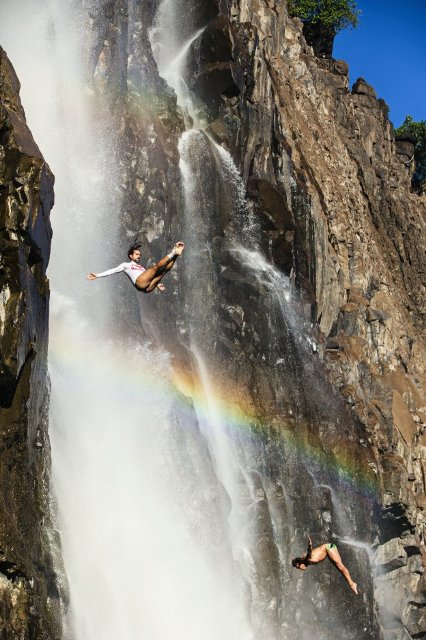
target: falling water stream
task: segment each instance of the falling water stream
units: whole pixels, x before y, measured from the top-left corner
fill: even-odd
[[[338,536],[354,529],[335,491],[327,489],[321,465],[303,463],[286,449],[279,440],[254,438],[255,447],[249,439],[237,438],[232,424],[217,411],[213,400],[218,370],[226,371],[227,365],[211,327],[220,326],[219,318],[223,308],[222,293],[226,286],[214,247],[215,237],[225,228],[228,256],[233,256],[239,276],[253,280],[260,294],[258,305],[268,311],[264,321],[269,330],[269,344],[264,355],[268,358],[278,411],[304,422],[310,414],[332,434],[339,422],[339,401],[321,379],[311,357],[317,346],[292,299],[290,280],[266,260],[259,248],[259,229],[245,200],[245,187],[230,154],[211,138],[189,88],[190,67],[186,58],[204,30],[199,29],[190,34],[190,20],[181,25],[175,14],[177,2],[162,0],[150,38],[160,74],[175,90],[180,106],[191,115],[193,120],[179,142],[180,164],[185,203],[182,226],[187,247],[185,270],[185,297],[188,310],[189,347],[193,355],[194,371],[200,382],[204,404],[203,420],[199,421],[209,444],[218,477],[230,499],[229,528],[229,544],[239,572],[247,586],[246,600],[250,613],[251,626],[256,638],[308,637],[310,633],[329,636],[330,615],[336,622],[345,619],[332,608],[327,591],[331,590],[332,576],[326,576],[320,600],[328,603],[328,610],[318,612],[316,621],[303,620],[306,626],[299,634],[293,628],[293,611],[300,611],[296,596],[291,592],[288,554],[294,531],[292,521],[307,522],[324,536]],[[304,514],[300,483],[307,489],[312,482],[311,506],[306,502]],[[313,504],[320,504],[321,521],[312,526]],[[305,597],[314,597],[315,587],[309,585]],[[276,463],[283,466],[275,473],[271,471]]]
[[[211,245],[218,228],[229,228],[228,250],[254,280],[264,273],[266,298],[272,296],[278,319],[271,331],[271,363],[297,375],[298,367],[277,341],[280,331],[298,343],[304,354],[311,349],[286,305],[290,296],[289,282],[261,257],[254,241],[256,225],[246,207],[244,186],[231,156],[203,131],[203,120],[185,81],[186,56],[204,29],[176,31],[175,2],[162,0],[150,36],[160,73],[175,90],[180,105],[195,125],[183,134],[179,146],[185,206],[182,228],[186,246],[182,274],[187,292],[183,301],[194,377],[198,379],[198,393],[185,398],[173,387],[170,355],[130,340],[117,324],[113,279],[88,282],[85,273],[107,269],[116,253],[119,202],[114,187],[118,180],[118,168],[113,164],[107,122],[99,125],[85,81],[82,57],[83,17],[68,0],[46,0],[34,11],[31,0],[5,1],[0,7],[0,38],[22,82],[22,99],[30,128],[56,178],[56,203],[51,215],[54,229],[53,253],[49,270],[52,292],[49,366],[52,380],[51,427],[53,478],[71,605],[67,618],[68,640],[172,640],[274,640],[297,637],[289,633],[298,596],[293,590],[288,567],[289,547],[295,534],[292,497],[296,496],[298,458],[275,434],[256,439],[249,429],[236,431],[217,401],[215,373],[220,365],[213,327],[218,325],[221,273]],[[317,583],[309,577],[307,593],[313,600]],[[327,614],[320,611],[321,630],[327,627]]]
[[[250,640],[251,636],[227,538],[222,485],[218,482],[204,438],[171,384],[169,356],[127,341],[115,319],[114,283],[107,279],[94,283],[84,279],[87,272],[107,268],[114,253],[118,205],[114,190],[108,186],[116,182],[106,123],[103,130],[95,122],[91,100],[85,87],[81,39],[84,32],[80,16],[68,2],[44,2],[34,14],[30,0],[6,3],[0,8],[2,42],[19,75],[28,123],[56,178],[56,203],[51,215],[54,231],[53,251],[49,271],[52,293],[49,367],[52,381],[51,422],[53,481],[57,502],[65,565],[72,601],[67,619],[67,635],[74,640],[140,639],[163,640],[174,638],[217,640]]]

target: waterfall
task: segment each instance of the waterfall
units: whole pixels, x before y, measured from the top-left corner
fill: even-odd
[[[226,361],[221,359],[216,328],[221,310],[222,271],[215,246],[215,239],[220,243],[221,230],[225,227],[229,246],[235,248],[241,243],[254,249],[258,227],[247,205],[244,186],[239,172],[229,152],[215,142],[205,129],[206,123],[197,116],[196,102],[188,87],[186,56],[203,32],[201,28],[188,37],[187,26],[184,34],[170,22],[171,8],[169,0],[164,0],[160,5],[151,35],[151,43],[160,73],[176,92],[179,105],[194,117],[179,141],[180,165],[184,195],[184,210],[181,225],[186,244],[184,271],[184,287],[185,321],[187,325],[188,346],[193,359],[193,374],[197,382],[197,393],[193,398],[201,430],[205,436],[214,462],[216,475],[226,492],[229,502],[229,514],[223,513],[229,528],[228,546],[235,563],[235,573],[241,580],[235,604],[248,611],[254,636],[274,640],[280,632],[279,611],[281,604],[282,583],[280,551],[276,543],[281,539],[281,531],[274,533],[267,498],[255,466],[248,460],[256,447],[250,434],[242,434],[223,409],[218,397],[221,380],[221,368],[226,372]],[[265,551],[259,554],[259,530],[266,526]],[[269,561],[274,564],[267,577],[262,564]]]
[[[204,28],[198,29],[191,36],[187,34],[188,22],[181,24],[183,16],[179,13],[179,8],[173,0],[164,0],[160,3],[154,23],[149,33],[149,37],[160,75],[175,91],[179,105],[198,125],[202,127],[202,120],[195,104],[194,99],[186,80],[186,65],[188,52],[193,44],[203,32]]]
[[[186,245],[183,295],[188,346],[193,358],[193,374],[198,381],[197,394],[193,396],[198,419],[209,446],[217,475],[230,500],[229,525],[231,552],[236,562],[235,569],[246,585],[246,593],[239,593],[248,608],[254,637],[271,640],[330,636],[330,623],[346,626],[344,601],[330,603],[330,591],[336,579],[326,566],[316,581],[311,573],[293,587],[295,581],[290,568],[290,547],[300,547],[307,529],[318,539],[338,537],[354,529],[344,505],[327,483],[330,477],[329,462],[305,455],[303,435],[297,444],[298,429],[328,432],[331,441],[339,431],[345,434],[345,411],[341,401],[326,383],[324,374],[312,356],[318,350],[299,304],[293,297],[291,280],[266,260],[259,245],[260,229],[247,201],[241,176],[229,152],[213,140],[202,118],[197,117],[200,107],[189,89],[191,72],[190,55],[202,36],[202,31],[195,29],[191,35],[189,18],[184,30],[170,18],[171,1],[162,0],[150,40],[160,73],[176,92],[178,103],[193,116],[179,142],[180,162],[185,205],[181,224]],[[240,397],[251,392],[242,376],[240,381],[226,341],[239,340],[232,329],[226,338],[215,331],[226,314],[244,330],[244,311],[238,303],[238,289],[244,285],[255,294],[257,333],[264,336],[254,335],[263,358],[257,360],[257,380],[267,379],[255,401],[263,406],[273,397],[267,419],[245,418],[233,419],[223,407],[226,402],[247,405]],[[312,619],[303,618],[299,598],[319,602]],[[357,546],[357,563],[365,576],[370,571],[364,544]],[[341,478],[333,477],[332,484],[347,500],[350,494]],[[280,432],[282,428],[295,430],[295,445],[282,440]],[[355,624],[345,631],[347,637],[358,637]],[[226,396],[226,382],[233,390]],[[301,629],[295,628],[295,621],[301,624]]]
[[[182,264],[181,308],[192,378],[188,387],[171,365],[171,355],[128,336],[119,324],[115,277],[88,283],[84,274],[113,267],[125,258],[118,254],[119,168],[115,165],[110,122],[97,120],[93,94],[86,88],[82,58],[85,15],[68,0],[45,1],[35,14],[31,0],[5,1],[0,8],[0,36],[22,83],[22,98],[30,127],[56,178],[56,203],[52,213],[54,240],[49,276],[52,284],[50,366],[52,382],[51,421],[53,480],[71,598],[68,626],[69,640],[149,639],[222,640],[301,640],[314,634],[322,640],[329,639],[331,614],[341,636],[350,595],[345,593],[337,603],[329,603],[331,578],[324,567],[303,577],[291,574],[290,552],[303,547],[307,521],[318,537],[339,533],[330,514],[338,505],[327,485],[330,473],[297,432],[316,415],[320,429],[328,429],[332,437],[345,428],[333,412],[334,399],[323,391],[324,402],[332,405],[328,413],[317,399],[308,408],[304,384],[323,392],[308,359],[316,344],[309,340],[292,301],[290,281],[267,262],[258,248],[258,227],[246,201],[244,185],[231,155],[209,136],[201,107],[192,97],[188,75],[188,55],[204,31],[178,13],[175,1],[162,0],[150,36],[161,76],[174,88],[188,126],[178,145],[185,204],[181,225],[186,248]],[[248,388],[252,371],[233,358],[232,341],[249,329],[238,295],[248,292],[261,324],[246,341],[258,370],[253,393]],[[215,330],[224,315],[230,328],[228,335],[218,335]],[[358,628],[355,623],[345,637],[355,640]],[[312,615],[303,620],[306,603],[310,603]],[[290,432],[292,437],[283,437],[284,421]],[[259,418],[255,402],[265,408]],[[128,283],[128,299],[136,295]],[[344,481],[333,475],[334,487]]]
[[[91,95],[86,88],[82,58],[83,17],[69,2],[46,2],[34,12],[30,0],[18,3],[5,2],[0,9],[1,39],[22,83],[21,95],[30,127],[56,178],[56,202],[52,214],[54,241],[49,273],[52,288],[49,363],[52,385],[50,428],[52,448],[53,485],[58,505],[58,519],[71,600],[67,623],[67,638],[74,640],[140,639],[167,640],[171,637],[212,640],[248,640],[252,638],[241,597],[241,586],[229,548],[225,515],[228,499],[216,477],[211,456],[191,410],[172,384],[169,355],[128,340],[117,323],[116,282],[113,278],[90,282],[84,278],[89,271],[106,269],[123,260],[116,248],[119,203],[114,186],[118,180],[109,137],[109,122],[100,123],[95,119]],[[129,296],[135,295],[129,283]]]

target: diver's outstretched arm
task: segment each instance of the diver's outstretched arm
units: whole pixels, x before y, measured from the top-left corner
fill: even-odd
[[[110,275],[124,271],[125,267],[125,263],[121,263],[118,267],[96,274],[91,272],[85,277],[90,280],[94,280],[101,277],[105,277]]]

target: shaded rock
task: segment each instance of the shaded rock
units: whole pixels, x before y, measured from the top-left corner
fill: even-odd
[[[419,416],[424,404],[423,372],[425,301],[425,199],[410,193],[411,170],[396,142],[385,104],[361,77],[349,92],[346,63],[330,60],[332,34],[303,34],[301,21],[288,19],[285,3],[227,3],[195,0],[177,25],[189,37],[197,27],[208,25],[191,49],[187,77],[211,122],[209,130],[232,153],[241,170],[250,208],[261,231],[259,245],[265,256],[290,277],[294,294],[300,300],[294,325],[288,324],[265,284],[253,274],[249,275],[224,247],[231,217],[221,181],[215,177],[205,189],[206,246],[220,267],[209,282],[210,291],[220,289],[220,309],[213,314],[214,334],[205,327],[199,328],[202,343],[225,379],[224,389],[234,381],[260,422],[299,436],[300,445],[340,459],[350,449],[363,475],[369,464],[375,475],[372,504],[347,498],[342,509],[370,543],[375,534],[389,547],[381,564],[388,572],[376,578],[376,597],[383,610],[380,634],[390,638],[408,637],[402,623],[407,598],[414,600],[421,580],[418,554],[406,550],[417,545],[412,540],[400,549],[400,538],[423,535],[424,451],[420,449],[420,434],[411,414]],[[129,237],[138,231],[153,251],[180,226],[181,193],[176,143],[184,124],[171,94],[159,79],[144,35],[150,21],[139,8],[142,27],[133,34],[131,96],[137,96],[143,79],[161,94],[159,119],[155,110],[135,111],[124,109],[123,162],[137,167],[125,182],[123,226]],[[336,522],[333,506],[316,496],[313,480],[303,475],[299,484],[287,475],[287,455],[280,459],[268,426],[262,452],[253,453],[252,464],[258,470],[262,459],[261,487],[267,497],[273,494],[274,482],[284,488],[295,526],[280,519],[287,544],[309,521],[325,536]],[[303,620],[297,631],[279,601],[279,584],[276,571],[267,586],[268,572],[258,572],[275,616],[279,614],[288,640],[304,635],[327,633],[328,622],[323,617],[326,576],[303,588],[315,608],[315,625]],[[370,596],[345,608],[344,600],[335,603],[334,619],[345,618],[344,638],[359,640],[360,619],[366,639],[379,637],[373,605],[371,573],[366,560],[364,581]],[[254,537],[250,556],[277,562],[268,527],[266,502],[258,506],[262,533]],[[182,345],[189,332],[185,317],[168,313],[164,328],[155,327],[162,344]],[[309,339],[316,344],[318,358],[298,354],[299,327],[308,336],[306,321],[314,326]],[[270,318],[283,318],[279,336],[271,330]],[[212,158],[206,154],[204,172],[214,175]],[[212,203],[222,198],[224,204],[218,216]],[[125,28],[111,16],[108,29]],[[117,54],[104,59],[118,59],[118,39],[110,42]],[[346,617],[349,610],[358,618],[352,625]],[[285,566],[283,586],[291,583]],[[252,605],[266,611],[266,600]],[[394,595],[386,602],[388,587]],[[118,77],[127,71],[123,62]],[[156,313],[163,303],[154,301]],[[153,197],[162,190],[164,199]],[[296,595],[286,590],[289,601]]]
[[[319,23],[305,23],[303,27],[303,34],[308,45],[312,47],[316,56],[323,58],[331,58],[332,54],[335,35],[336,35],[333,29],[318,22]]]
[[[52,528],[49,497],[50,450],[47,429],[49,394],[47,371],[47,355],[49,284],[46,275],[52,235],[49,216],[53,201],[53,176],[28,129],[19,97],[19,81],[5,53],[0,47],[0,250],[0,447],[1,451],[0,478],[2,489],[0,504],[0,589],[1,633],[6,638],[61,638],[61,603],[60,582],[52,554],[59,551],[49,540],[48,530]]]
[[[200,63],[204,64],[226,62],[232,61],[237,55],[234,48],[236,38],[231,24],[224,16],[220,16],[208,23],[201,37],[200,48]]]
[[[243,87],[244,75],[240,66],[234,62],[220,62],[205,64],[196,77],[193,82],[193,88],[202,101],[208,103],[213,117],[217,116],[222,96],[229,98],[234,98],[239,96]]]
[[[348,76],[349,72],[349,65],[343,60],[334,60],[333,63],[333,71],[338,74],[344,76]]]
[[[395,142],[397,155],[401,156],[405,156],[404,160],[406,161],[413,157],[414,155],[415,142],[411,139],[408,140],[400,137],[396,137]]]

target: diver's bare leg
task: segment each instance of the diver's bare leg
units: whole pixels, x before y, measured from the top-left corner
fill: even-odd
[[[148,293],[154,290],[158,285],[166,273],[171,270],[174,265],[177,256],[176,255],[171,261],[163,270],[159,275],[152,279],[152,280],[149,285],[145,290]]]
[[[175,257],[171,259],[168,255],[161,259],[161,260],[151,267],[148,267],[137,279],[136,283],[139,289],[143,289],[147,288],[151,283],[153,279],[166,269],[169,263],[173,263],[174,265]]]
[[[354,593],[358,594],[357,588],[357,584],[353,581],[350,574],[348,570],[343,563],[340,555],[336,547],[331,549],[327,549],[327,554],[329,558],[334,565],[343,576],[348,583],[350,587],[354,592]]]
[[[179,242],[175,245],[174,252],[178,251],[171,257],[167,255],[154,265],[150,267],[142,274],[137,278],[136,283],[137,288],[144,290],[151,286],[152,280],[158,276],[164,275],[164,273],[172,268],[177,258],[184,251],[184,243]],[[149,289],[151,292],[152,288]]]
[[[164,273],[154,278],[149,285],[149,286],[144,289],[145,292],[148,293],[152,292],[158,286],[162,279],[165,274]]]

